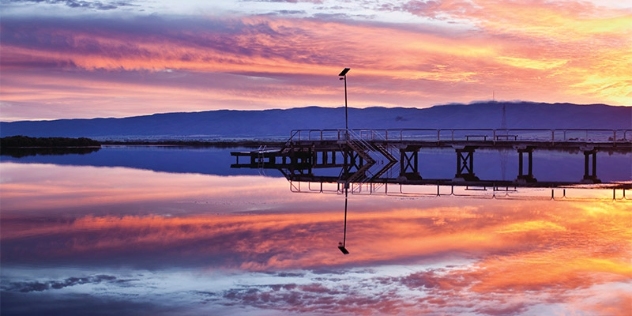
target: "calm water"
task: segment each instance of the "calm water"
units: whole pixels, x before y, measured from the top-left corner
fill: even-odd
[[[349,194],[346,246],[352,254],[342,255],[336,247],[343,237],[344,195],[335,193],[299,193],[279,172],[228,168],[233,161],[227,150],[130,147],[111,147],[86,155],[3,157],[0,164],[1,222],[1,315],[355,315],[393,314],[412,315],[632,315],[632,191],[624,199],[621,191],[603,190],[568,189],[567,198],[550,201],[551,189],[521,189],[492,198],[490,191],[459,191],[461,196],[422,196],[424,188],[405,188],[392,195]],[[570,154],[556,153],[534,158],[537,179],[578,180],[583,174],[583,157],[569,160]],[[483,154],[478,165],[481,176],[514,178],[517,163],[513,152],[507,159],[495,151]],[[600,179],[610,181],[630,181],[631,155],[600,155]],[[436,152],[426,155],[442,157],[422,166],[422,175],[454,175],[452,153]]]

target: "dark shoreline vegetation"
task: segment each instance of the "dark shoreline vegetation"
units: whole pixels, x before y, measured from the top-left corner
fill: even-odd
[[[55,137],[42,137],[12,136],[0,138],[0,155],[10,156],[15,158],[19,158],[27,156],[44,155],[88,154],[95,152],[101,149],[102,145],[118,146],[153,146],[202,148],[206,147],[221,148],[236,148],[240,147],[251,148],[258,148],[261,146],[267,146],[280,147],[286,142],[280,141],[235,140],[231,141],[201,141],[167,140],[156,141],[142,140],[116,141],[99,141],[83,137],[77,138]]]
[[[25,148],[74,148],[78,147],[87,148],[91,147],[93,148],[97,148],[101,147],[101,143],[95,140],[83,137],[78,138],[56,137],[31,137],[18,135],[18,136],[4,137],[0,139],[0,146],[2,149]]]
[[[10,156],[15,158],[19,158],[27,156],[44,155],[88,154],[97,151],[101,148],[101,144],[97,141],[87,138],[46,137],[42,138],[24,136],[0,137],[0,155]]]
[[[238,140],[222,141],[207,141],[197,140],[193,141],[181,140],[127,140],[123,141],[117,140],[99,141],[84,137],[77,138],[57,137],[39,137],[17,136],[0,138],[0,146],[3,150],[12,149],[34,149],[57,148],[61,149],[68,148],[99,148],[103,145],[128,145],[151,146],[201,147],[231,148],[240,147],[280,146],[286,142],[282,141]]]

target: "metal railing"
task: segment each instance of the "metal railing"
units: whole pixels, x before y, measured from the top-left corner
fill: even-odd
[[[583,201],[587,200],[604,201],[610,200],[614,201],[627,202],[631,201],[629,193],[630,188],[609,187],[596,188],[592,187],[577,187],[535,188],[522,188],[513,186],[490,186],[482,187],[460,186],[445,184],[429,184],[423,185],[392,183],[384,183],[377,187],[375,183],[368,182],[359,184],[359,189],[348,191],[354,195],[372,195],[413,198],[436,197],[471,198],[505,200]],[[291,193],[307,193],[344,194],[344,183],[331,183],[300,181],[289,180]]]
[[[346,141],[347,135],[353,134],[355,140],[372,141],[421,141],[436,142],[461,141],[506,142],[512,141],[531,142],[548,142],[552,143],[564,142],[599,143],[624,144],[632,143],[632,129],[359,129],[349,130],[349,134],[345,129],[310,129],[306,130],[293,130],[287,143],[305,141]]]

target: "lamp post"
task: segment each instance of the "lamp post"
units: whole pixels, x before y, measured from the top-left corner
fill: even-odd
[[[349,251],[346,248],[346,236],[347,214],[348,192],[349,185],[348,180],[344,183],[345,195],[345,205],[344,222],[343,241],[339,243],[338,247],[341,252],[345,255],[349,255]],[[345,141],[349,142],[348,117],[347,96],[347,92],[346,75],[351,68],[344,68],[339,75],[339,79],[344,81],[345,105]],[[345,153],[345,164],[347,160]]]
[[[340,72],[339,77],[341,78],[339,79],[344,81],[345,104],[345,129],[346,133],[345,133],[347,140],[348,138],[348,119],[347,100],[347,92],[346,75],[350,69],[351,68],[345,68]]]

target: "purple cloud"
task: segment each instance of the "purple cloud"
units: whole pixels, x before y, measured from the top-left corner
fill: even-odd
[[[112,1],[108,2],[94,1],[72,0],[8,0],[8,3],[16,3],[20,4],[24,3],[51,4],[60,4],[72,8],[88,9],[101,10],[99,11],[118,9],[116,8],[124,7],[133,6],[132,1]]]

